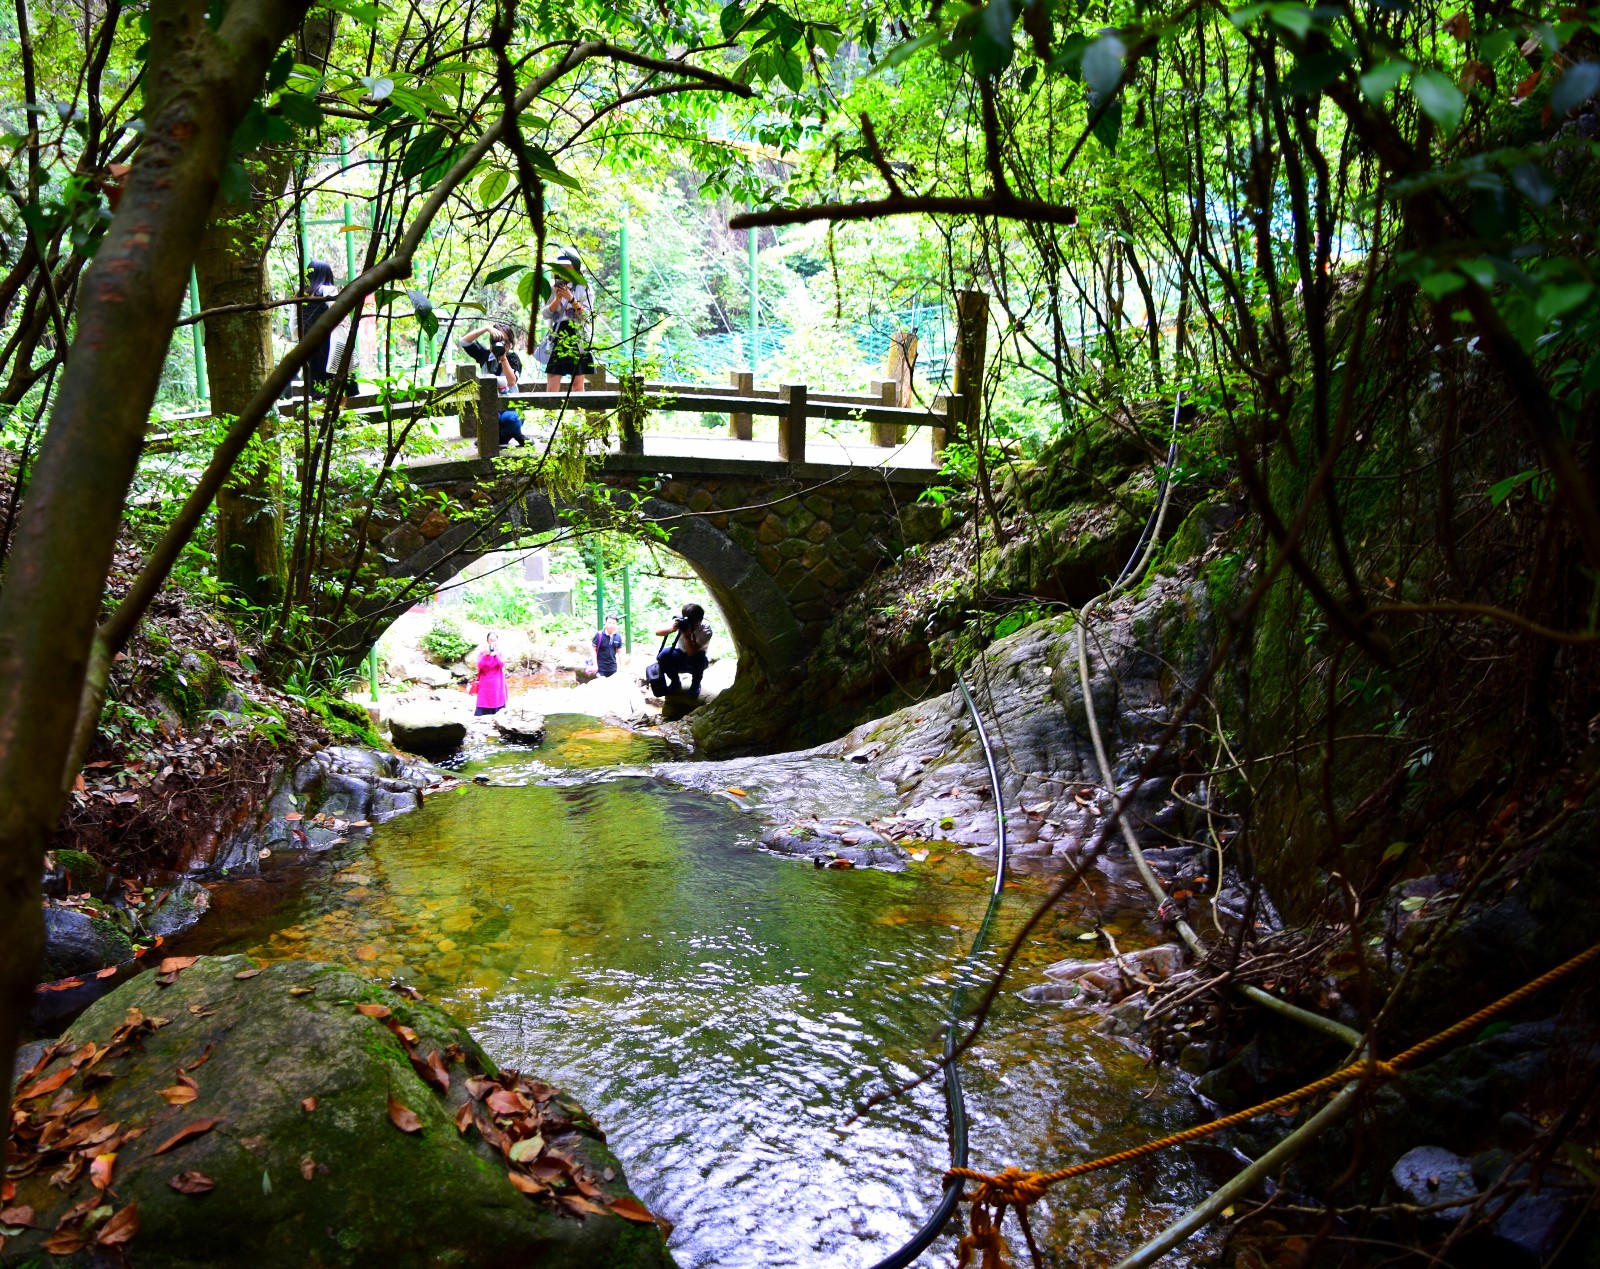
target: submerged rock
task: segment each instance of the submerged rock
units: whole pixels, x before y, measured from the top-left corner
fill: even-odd
[[[155,904],[141,914],[143,924],[147,932],[167,941],[185,932],[198,923],[210,907],[210,892],[196,880],[184,878],[158,894]]]
[[[141,974],[90,1008],[26,1078],[12,1145],[13,1207],[32,1207],[32,1226],[7,1239],[7,1253],[29,1262],[50,1242],[58,1263],[89,1265],[118,1254],[148,1269],[249,1264],[264,1269],[343,1265],[646,1268],[672,1265],[657,1227],[627,1191],[617,1160],[580,1106],[536,1081],[499,1072],[460,1026],[431,1004],[412,1001],[338,967],[296,961],[258,969],[244,957],[201,958],[164,988],[156,972]],[[98,1111],[87,1121],[77,1111],[92,1092]],[[65,1133],[46,1127],[61,1120],[77,1126]]]

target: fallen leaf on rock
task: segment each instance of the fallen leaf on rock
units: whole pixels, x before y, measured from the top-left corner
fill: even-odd
[[[237,980],[246,980],[259,975],[264,972],[264,967],[256,967],[239,971],[233,977]]]
[[[16,1095],[16,1101],[25,1101],[54,1092],[63,1086],[75,1072],[75,1068],[70,1065],[24,1089]]]
[[[626,1219],[642,1223],[654,1223],[655,1217],[635,1198],[624,1196],[609,1200],[607,1205],[612,1212]]]
[[[45,1250],[54,1256],[65,1256],[75,1254],[89,1245],[89,1239],[74,1230],[56,1232],[43,1245]]]
[[[101,1226],[95,1237],[96,1243],[102,1246],[111,1246],[124,1244],[130,1241],[139,1230],[138,1203],[129,1203]]]
[[[205,1017],[214,1015],[216,1010],[209,1007],[203,1004],[193,1004],[188,1007],[189,1014],[198,1017]]]
[[[297,822],[303,819],[303,815],[300,811],[295,811],[284,814],[283,819],[287,822]]]
[[[15,1228],[36,1228],[34,1209],[29,1205],[20,1205],[13,1207],[0,1209],[0,1225]]]
[[[303,1099],[300,1104],[303,1112],[310,1113],[316,1110],[318,1105],[318,1099],[314,1096],[310,1096]]]
[[[89,1172],[92,1185],[98,1190],[105,1190],[110,1184],[117,1158],[117,1154],[112,1152],[95,1156],[91,1162]]]
[[[317,1167],[316,1161],[311,1155],[307,1154],[300,1160],[300,1171],[304,1180],[308,1181],[312,1180],[316,1173]]]
[[[315,987],[299,986],[295,986],[288,989],[288,994],[295,996],[302,996],[311,994],[315,992]]]
[[[408,1026],[392,1023],[391,1028],[407,1047],[413,1046],[417,1043],[418,1035],[415,1030]]]
[[[514,1116],[523,1114],[530,1108],[527,1100],[513,1090],[498,1089],[488,1097],[486,1105],[497,1115]]]
[[[214,1189],[216,1184],[213,1179],[199,1171],[191,1170],[180,1173],[168,1179],[168,1186],[183,1195],[197,1195],[207,1193]]]
[[[509,1154],[512,1162],[525,1163],[536,1159],[545,1146],[544,1138],[537,1134],[531,1137],[518,1141],[512,1145]]]
[[[469,1100],[462,1103],[457,1112],[454,1121],[459,1133],[464,1135],[472,1121],[472,1102]]]
[[[408,1133],[417,1133],[421,1131],[421,1122],[417,1113],[390,1095],[388,1102],[388,1114],[391,1121],[397,1128]]]
[[[510,1171],[507,1175],[513,1187],[523,1193],[531,1195],[541,1195],[549,1193],[548,1187],[538,1181],[515,1171]]]
[[[192,1083],[192,1081],[186,1078],[186,1073],[192,1071],[202,1065],[208,1060],[215,1048],[216,1041],[210,1041],[206,1046],[200,1057],[184,1066],[179,1068],[179,1079],[186,1083]]]
[[[197,962],[199,956],[185,956],[181,957],[166,957],[160,962],[159,969],[161,973],[168,974],[176,973],[191,966]]]
[[[372,1018],[384,1018],[390,1016],[391,1012],[389,1007],[381,1004],[363,1003],[355,1006],[356,1012]]]
[[[742,789],[734,787],[728,787],[725,792],[737,797],[747,797],[748,795],[746,791]]]
[[[115,975],[118,971],[120,967],[115,965],[105,967],[95,973],[93,978],[102,979]]]
[[[591,1215],[598,1215],[603,1216],[608,1214],[607,1209],[585,1198],[574,1196],[561,1196],[561,1202],[570,1211],[580,1216]]]
[[[170,1105],[183,1105],[191,1103],[197,1099],[199,1094],[197,1088],[190,1085],[181,1084],[168,1087],[161,1090],[160,1095]]]
[[[186,1125],[153,1151],[153,1154],[161,1154],[189,1139],[209,1131],[223,1121],[219,1118],[202,1118]]]

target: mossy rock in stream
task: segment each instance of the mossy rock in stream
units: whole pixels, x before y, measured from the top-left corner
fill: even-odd
[[[579,1217],[548,1195],[534,1199],[512,1188],[505,1159],[475,1127],[458,1133],[454,1116],[469,1099],[467,1077],[496,1069],[461,1026],[433,1005],[406,999],[348,970],[307,962],[277,963],[241,981],[254,962],[237,956],[201,958],[166,987],[152,970],[101,999],[66,1032],[58,1057],[35,1078],[47,1081],[89,1042],[105,1047],[135,1011],[164,1025],[140,1028],[99,1063],[24,1104],[37,1123],[89,1093],[98,1099],[98,1111],[67,1111],[68,1123],[116,1127],[109,1141],[82,1147],[76,1159],[115,1146],[114,1172],[98,1216],[88,1166],[63,1188],[50,1180],[67,1155],[58,1148],[20,1182],[13,1204],[33,1207],[37,1226],[7,1240],[6,1252],[24,1263],[39,1253],[65,1213],[88,1200],[80,1231],[103,1233],[128,1205],[137,1204],[138,1229],[125,1251],[143,1269],[251,1264],[256,1269],[313,1269],[324,1266],[472,1266],[484,1269],[644,1269],[673,1265],[656,1226],[597,1206],[630,1197],[616,1159],[582,1109],[558,1092],[542,1103],[547,1146],[574,1159],[594,1195],[591,1214]],[[448,1052],[449,1091],[442,1095],[423,1082],[389,1022],[414,1030],[416,1053]],[[166,1104],[185,1066],[199,1088],[190,1104]],[[179,1193],[171,1179],[196,1172],[215,1183],[207,1193]],[[407,1133],[391,1122],[391,1100],[416,1113],[421,1130]],[[163,1150],[185,1127],[210,1118],[216,1125]],[[97,1265],[90,1247],[53,1263]],[[356,1004],[387,1006],[387,1020],[357,1013]]]

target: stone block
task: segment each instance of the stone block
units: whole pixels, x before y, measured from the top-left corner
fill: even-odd
[[[721,531],[726,532],[729,526],[730,520],[729,516],[724,513],[718,513],[709,516],[708,520],[711,525]]]
[[[756,531],[757,540],[766,544],[775,544],[783,541],[786,537],[787,533],[784,522],[776,514],[768,514],[762,521]]]
[[[833,610],[832,605],[825,599],[819,598],[797,602],[793,604],[793,611],[796,617],[802,621],[826,623],[827,619],[832,616]]]
[[[691,511],[698,513],[703,513],[711,510],[715,505],[715,499],[709,490],[702,488],[696,490],[689,494],[686,504]]]
[[[810,576],[799,562],[794,560],[788,560],[774,575],[774,582],[785,595],[804,578]]]
[[[409,524],[404,524],[382,538],[382,546],[385,554],[396,560],[404,559],[422,548],[427,541],[416,528]]]
[[[814,569],[829,557],[825,547],[818,545],[812,545],[804,549],[800,557],[801,562],[808,571]]]
[[[757,555],[759,561],[764,569],[770,574],[775,574],[780,568],[783,562],[783,558],[777,548],[770,545],[759,547]]]
[[[806,553],[807,543],[802,539],[791,538],[785,540],[779,544],[777,549],[784,560],[797,560]]]
[[[829,519],[834,513],[834,504],[830,499],[820,494],[813,494],[804,500],[805,507],[820,519]]]
[[[822,601],[824,594],[824,587],[810,572],[802,572],[795,581],[786,585],[781,584],[787,597],[793,605],[808,601]]]
[[[869,547],[863,546],[855,551],[852,557],[857,569],[864,573],[870,573],[877,565],[879,558],[878,553]]]
[[[864,488],[852,493],[850,499],[851,507],[858,513],[869,513],[879,511],[883,504],[883,494],[876,489]]]
[[[816,521],[816,517],[803,507],[788,515],[784,522],[788,534],[797,537],[803,536]]]
[[[804,536],[813,543],[822,543],[832,535],[832,527],[827,521],[819,519],[807,530]]]
[[[689,490],[685,482],[678,480],[670,480],[663,483],[658,492],[658,496],[667,501],[684,504],[688,498]]]
[[[812,571],[812,576],[818,580],[824,586],[832,589],[841,587],[847,579],[847,575],[831,557],[820,562]]]
[[[836,507],[830,519],[833,528],[836,533],[842,532],[850,528],[856,520],[856,513],[846,502]]]

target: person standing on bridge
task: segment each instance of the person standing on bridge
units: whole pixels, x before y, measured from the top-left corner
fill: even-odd
[[[504,663],[498,653],[496,632],[490,631],[485,635],[485,646],[478,656],[476,675],[468,690],[477,698],[475,716],[492,715],[504,708],[509,700],[504,670]]]
[[[306,294],[312,299],[301,308],[300,332],[302,336],[327,312],[330,300],[340,292],[331,265],[321,259],[308,262],[306,273]],[[304,379],[311,395],[321,397],[326,395],[339,359],[333,352],[333,342],[325,336],[309,353],[303,371]],[[341,335],[337,345],[341,353],[345,342],[344,325],[336,329]]]
[[[535,358],[544,362],[547,375],[546,391],[560,392],[562,379],[570,376],[572,393],[580,393],[586,391],[586,378],[595,368],[591,344],[592,306],[589,288],[581,282],[581,260],[573,250],[563,249],[551,264],[554,272],[551,298],[542,310],[551,324],[551,330],[535,352]]]
[[[690,696],[698,696],[703,675],[709,664],[707,649],[713,633],[701,606],[691,602],[683,605],[680,616],[673,619],[669,625],[654,632],[659,636],[674,635],[672,644],[658,652],[657,660],[664,683],[664,694],[674,694],[684,690],[679,679],[680,674],[689,673],[691,681],[687,691]]]

